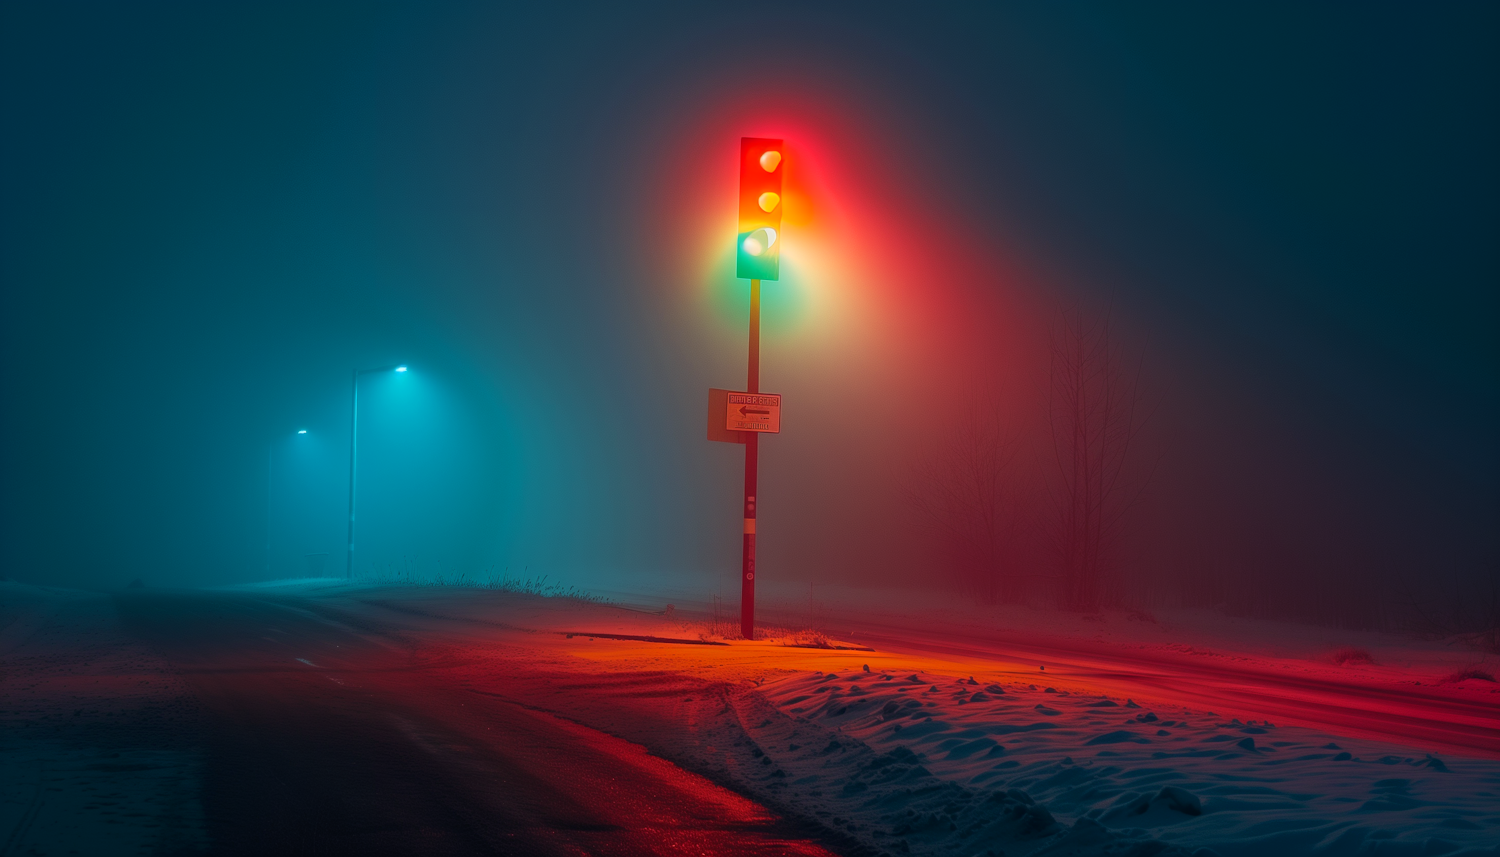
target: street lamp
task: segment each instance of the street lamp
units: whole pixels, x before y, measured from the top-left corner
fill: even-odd
[[[271,559],[270,561],[271,549],[273,478],[273,453],[276,442],[272,441],[267,444],[267,493],[264,565],[266,578],[270,579]],[[304,436],[308,433],[305,428],[296,431],[295,436]]]
[[[361,375],[390,371],[397,373],[405,373],[409,368],[403,364],[354,371],[352,375],[351,398],[351,445],[349,487],[349,507],[347,537],[346,568],[346,578],[352,578],[354,546],[356,474],[357,470],[357,425],[358,381]]]

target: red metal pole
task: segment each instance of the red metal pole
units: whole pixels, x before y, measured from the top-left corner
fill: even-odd
[[[756,531],[756,504],[758,465],[758,432],[746,432],[745,453],[744,526],[742,554],[742,600],[741,605],[742,635],[747,640],[754,640],[754,595]],[[752,278],[749,330],[749,351],[747,393],[759,393],[760,280]]]

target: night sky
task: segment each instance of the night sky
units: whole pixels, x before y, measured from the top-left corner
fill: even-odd
[[[1036,408],[1049,322],[1060,305],[1112,313],[1150,409],[1137,454],[1140,495],[1124,565],[1141,592],[1191,591],[1199,603],[1252,600],[1268,613],[1364,621],[1337,606],[1353,592],[1396,605],[1425,590],[1465,593],[1497,575],[1500,227],[1500,12],[1494,4],[989,8],[830,4],[524,9],[510,4],[7,4],[0,19],[5,122],[0,244],[5,398],[0,420],[3,575],[26,582],[85,587],[226,583],[307,574],[306,554],[329,553],[326,572],[342,573],[351,370],[406,362],[412,371],[362,380],[359,571],[535,575],[588,585],[732,588],[739,561],[739,448],[704,441],[705,388],[743,386],[747,284],[732,277],[738,137],[785,137],[788,184],[782,281],[766,285],[763,389],[787,395],[782,434],[762,443],[761,579],[935,586],[938,558],[908,507],[914,477],[979,401],[995,403],[1021,434],[1022,458],[1042,464]]]

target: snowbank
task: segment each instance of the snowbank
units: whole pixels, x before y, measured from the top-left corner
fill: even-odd
[[[691,637],[696,626],[680,609],[673,613],[433,588],[359,593],[352,600],[430,633],[449,626],[477,664],[462,679],[639,742],[690,769],[713,772],[768,805],[815,821],[880,853],[948,855],[1114,854],[1295,855],[1500,855],[1500,761],[1428,752],[1301,727],[1216,715],[1198,705],[1138,704],[1100,689],[1108,673],[1058,675],[1002,656],[954,658],[942,647],[964,634],[961,625],[946,634],[908,633],[901,648],[867,653],[732,641],[726,646],[658,645],[589,635],[585,632]],[[532,677],[515,667],[514,646],[524,646]],[[1220,654],[1259,665],[1267,654]]]
[[[983,842],[985,813],[998,822],[1025,816],[1033,834],[1048,828],[1047,820],[1086,825],[1099,838],[1108,830],[1130,839],[1149,837],[1193,851],[1205,847],[1220,855],[1495,854],[1500,840],[1500,763],[1427,754],[1262,722],[1230,721],[1178,708],[1142,708],[1133,702],[1015,683],[982,685],[965,676],[848,670],[791,677],[762,687],[761,694],[793,723],[814,723],[842,733],[838,747],[800,745],[767,728],[756,739],[792,781],[814,776],[840,785],[813,796],[853,818],[897,819],[899,828],[922,830],[933,849],[964,854],[958,840]],[[911,782],[930,776],[950,789],[912,789]],[[1005,853],[1025,853],[1006,840]]]

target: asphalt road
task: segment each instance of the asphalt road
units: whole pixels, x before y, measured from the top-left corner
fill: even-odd
[[[434,675],[415,642],[370,624],[359,627],[301,608],[297,603],[236,593],[139,593],[121,598],[120,609],[129,627],[171,661],[203,706],[206,760],[204,802],[214,852],[226,854],[785,855],[829,855],[807,829],[727,790],[648,754],[635,745],[507,700],[468,692]]]

